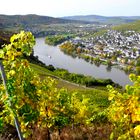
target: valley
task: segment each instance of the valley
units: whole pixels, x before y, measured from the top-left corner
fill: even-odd
[[[101,140],[134,139],[138,140],[140,135],[140,75],[140,23],[139,16],[131,17],[109,17],[93,15],[55,18],[46,16],[42,16],[31,14],[29,15],[0,15],[0,62],[3,64],[6,75],[6,87],[4,87],[1,76],[0,79],[0,139],[5,140],[14,139],[18,139],[18,135],[14,123],[14,117],[18,118],[21,131],[25,140],[74,140],[78,139],[83,140]]]

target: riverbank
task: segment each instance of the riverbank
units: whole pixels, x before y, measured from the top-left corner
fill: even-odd
[[[91,40],[86,44],[84,38],[83,40],[77,37],[74,38],[76,39],[70,39],[70,37],[65,35],[57,35],[53,36],[49,36],[45,38],[45,43],[49,45],[56,46],[58,46],[62,52],[63,52],[68,55],[72,56],[74,58],[78,57],[92,64],[94,63],[95,65],[100,66],[100,64],[106,65],[108,68],[109,69],[111,68],[109,67],[118,66],[116,67],[122,70],[127,74],[133,73],[137,74],[138,73],[139,75],[140,71],[138,67],[136,70],[135,66],[136,67],[134,63],[133,64],[133,59],[131,62],[131,59],[127,57],[120,57],[120,52],[117,51],[117,54],[115,51],[113,56],[113,53],[111,56],[111,54],[113,50],[112,49],[109,53],[108,48],[107,50],[103,52],[103,46],[98,45],[94,45],[97,47],[93,48],[91,45]],[[88,44],[90,47],[87,48],[86,45]]]
[[[82,59],[76,58],[70,57],[72,56],[67,55],[60,51],[59,47],[53,47],[46,44],[45,43],[45,38],[37,38],[36,40],[36,44],[34,48],[34,56],[37,56],[39,60],[45,64],[46,65],[52,65],[56,68],[62,68],[67,70],[71,73],[83,74],[87,76],[91,76],[96,78],[105,79],[112,79],[112,81],[124,87],[126,84],[130,84],[131,86],[132,82],[129,79],[128,75],[123,71],[118,69],[119,68],[111,67],[111,68],[101,64],[100,66],[93,64],[87,62]],[[51,56],[51,58],[47,57],[50,56]]]
[[[98,66],[102,65],[100,64],[107,66],[107,69],[111,69],[111,67],[115,66],[115,67],[120,69],[124,71],[127,74],[133,73],[137,73],[137,72],[139,73],[135,68],[134,64],[131,65],[126,62],[129,60],[125,59],[124,58],[121,62],[121,58],[119,63],[118,61],[116,60],[120,58],[116,56],[109,57],[108,54],[103,53],[103,55],[100,51],[100,55],[95,53],[94,51],[89,50],[84,47],[86,46],[82,46],[82,44],[78,43],[80,44],[74,44],[70,41],[65,41],[65,42],[59,45],[58,47],[59,47],[61,51],[67,55],[74,57],[72,58],[77,58],[77,57],[84,60],[89,63],[93,64],[93,63]]]
[[[72,90],[91,90],[95,89],[107,91],[106,87],[104,86],[99,86],[87,87],[83,85],[77,84],[63,79],[57,76],[51,71],[46,68],[47,66],[40,65],[36,64],[30,63],[31,66],[34,70],[35,71],[40,75],[40,77],[44,79],[44,77],[48,76],[56,80],[57,82],[57,87],[60,88],[64,88],[62,87],[66,88],[71,91]]]
[[[64,69],[54,68],[55,67],[51,65],[47,66],[46,66],[42,63],[43,64],[39,63],[37,64],[39,65],[34,64],[31,64],[34,69],[38,71],[37,72],[40,70],[41,70],[43,71],[40,71],[41,76],[44,72],[46,73],[47,71],[47,75],[53,78],[54,78],[60,82],[61,80],[61,83],[70,83],[70,84],[78,87],[87,88],[104,87],[106,87],[108,85],[112,85],[114,87],[121,88],[121,86],[120,85],[115,83],[110,79],[100,79],[94,78],[90,76],[86,76],[81,74],[71,73]],[[42,70],[42,68],[43,68],[45,69]]]

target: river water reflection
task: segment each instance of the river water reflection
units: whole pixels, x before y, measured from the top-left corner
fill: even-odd
[[[70,72],[78,73],[86,75],[89,75],[98,78],[111,79],[115,82],[118,83],[123,86],[127,84],[132,84],[132,83],[129,79],[127,74],[121,70],[112,67],[110,71],[106,68],[108,67],[104,65],[100,65],[99,67],[94,64],[90,64],[90,63],[78,58],[72,58],[72,57],[65,54],[59,50],[59,47],[53,47],[48,45],[44,43],[45,38],[37,38],[36,40],[36,44],[34,48],[34,55],[37,56],[38,56],[39,60],[40,60],[46,64],[47,65],[51,64],[56,67],[61,68],[67,69]]]

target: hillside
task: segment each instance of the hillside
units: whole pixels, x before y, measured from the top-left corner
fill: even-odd
[[[129,17],[123,17],[119,16],[117,17],[113,16],[115,17],[110,17],[95,15],[84,15],[86,16],[81,15],[79,16],[74,16],[62,17],[62,19],[77,20],[85,21],[94,22],[98,22],[104,24],[119,24],[132,22],[140,19],[140,16],[135,16],[133,17],[129,16],[131,17],[127,16]]]
[[[140,20],[137,20],[137,21],[130,23],[118,25],[116,25],[110,28],[111,30],[115,30],[121,32],[126,32],[132,30],[130,31],[140,32]],[[104,30],[100,30],[92,35],[94,36],[93,37],[101,36],[105,34],[106,32],[107,34],[107,30],[102,29]]]
[[[85,21],[71,20],[56,18],[46,16],[42,16],[30,14],[31,15],[0,15],[0,30],[4,30],[6,31],[18,33],[21,30],[29,31],[33,33],[35,37],[40,37],[49,35],[60,34],[63,32],[67,32],[69,30],[73,30],[73,25],[78,25],[76,26],[83,24],[89,24],[89,22]],[[69,29],[68,28],[69,26]]]
[[[140,20],[130,23],[126,24],[124,24],[117,26],[115,26],[111,29],[115,30],[122,31],[132,30],[138,32],[140,32]]]
[[[51,17],[47,16],[42,16],[31,14],[27,15],[0,15],[0,28],[12,26],[14,27],[17,26],[36,25],[43,24],[47,25],[48,24],[57,24],[72,23],[87,23],[84,21],[85,22],[71,20],[56,18]]]

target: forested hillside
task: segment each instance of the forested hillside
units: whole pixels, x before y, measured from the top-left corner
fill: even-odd
[[[77,20],[81,21],[79,20],[84,21],[88,21],[92,23],[92,22],[96,22],[104,24],[112,24],[114,25],[126,23],[133,22],[140,19],[140,17],[138,16],[130,17],[132,16],[128,17],[130,16],[127,17],[119,16],[114,17],[116,16],[112,17],[103,16],[95,15],[78,15],[80,16],[75,16],[61,17],[64,19]]]
[[[62,19],[58,18],[55,18],[47,16],[31,15],[0,15],[0,28],[9,27],[9,26],[13,27],[18,26],[22,26],[20,27],[24,26],[29,25],[27,26],[33,25],[45,24],[43,25],[51,24],[57,24],[72,23],[89,23],[87,22],[78,21],[76,20],[77,21],[71,20]]]

